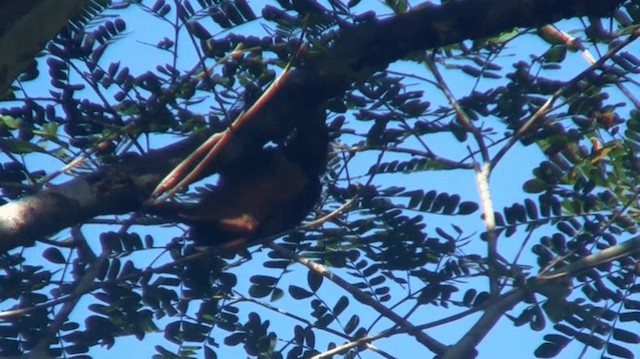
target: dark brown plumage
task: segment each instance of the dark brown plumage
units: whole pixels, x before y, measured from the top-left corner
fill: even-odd
[[[203,194],[199,202],[190,204],[173,202],[164,202],[149,208],[150,213],[190,225],[190,237],[197,245],[212,246],[221,252],[234,252],[266,237],[277,234],[292,228],[302,221],[316,203],[321,191],[320,177],[325,171],[328,147],[328,134],[323,120],[301,125],[279,146],[257,149],[248,153],[234,164],[220,171],[217,185]]]

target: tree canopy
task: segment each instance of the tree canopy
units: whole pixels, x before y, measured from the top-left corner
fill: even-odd
[[[388,0],[376,5],[356,0],[277,0],[263,5],[243,0],[34,0],[7,2],[0,11],[0,201],[0,352],[2,356],[87,357],[98,347],[110,348],[126,337],[137,337],[145,351],[160,357],[217,357],[232,353],[258,358],[404,357],[409,349],[417,355],[456,358],[490,355],[481,349],[499,321],[539,341],[531,354],[548,359],[572,350],[582,355],[632,358],[639,347],[640,297],[639,177],[640,159],[640,102],[635,95],[640,84],[638,47],[640,4],[637,0],[475,0],[428,2]],[[149,210],[155,203],[197,203],[209,191],[225,191],[215,180],[262,148],[282,149],[313,119],[326,123],[331,141],[319,201],[301,224],[229,254],[193,245],[186,222]],[[224,198],[256,199],[251,189]]]

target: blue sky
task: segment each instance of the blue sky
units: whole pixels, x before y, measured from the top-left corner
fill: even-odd
[[[172,59],[169,55],[147,45],[157,43],[165,34],[166,30],[157,19],[132,7],[121,14],[127,21],[127,36],[105,53],[104,61],[120,61],[131,69],[132,74],[140,74]],[[518,145],[511,149],[492,175],[491,186],[494,208],[498,210],[524,198],[520,185],[527,179],[531,178],[531,170],[544,158],[535,148]],[[548,330],[541,333],[532,332],[527,326],[516,328],[504,317],[478,348],[481,358],[532,357],[533,350],[541,343],[541,338]],[[414,189],[436,189],[440,192],[457,192],[466,200],[478,200],[473,172],[451,171],[447,172],[429,172],[419,175],[377,176],[376,183],[382,185],[392,184]],[[93,349],[91,353],[94,357],[117,358],[133,355],[146,357],[152,355],[153,345],[160,344],[173,348],[164,339],[162,333],[148,335],[142,343],[133,338],[120,338],[112,350]],[[540,54],[549,46],[533,36],[526,36],[513,43],[503,58],[498,60],[508,71],[517,58],[529,62],[529,54]],[[373,343],[378,347],[399,357],[427,352],[408,336],[399,336]],[[430,330],[428,334],[447,344],[454,344],[480,315],[476,314],[458,322]],[[436,227],[448,228],[452,221],[465,229],[467,234],[480,233],[484,228],[478,214],[462,218],[447,218],[429,217],[427,231],[432,233]],[[429,137],[430,146],[451,158],[458,159],[466,155],[467,149],[446,136]],[[458,72],[446,72],[454,76],[448,80],[455,97],[465,96],[475,84],[475,80]],[[414,314],[411,319],[418,318],[414,323],[422,323],[442,318],[457,313],[463,309],[443,310],[429,306]],[[240,280],[266,270],[261,266],[260,255],[256,255],[253,261],[234,269]],[[351,297],[352,306],[340,317],[344,322],[354,312],[362,316],[362,323],[366,325],[366,316],[373,318],[378,315],[369,308],[359,306]],[[557,75],[565,79],[586,68],[588,64],[577,54],[572,54],[571,65]],[[169,241],[178,232],[167,228],[137,227],[133,229],[153,234],[159,243],[164,238]],[[197,62],[189,42],[183,42],[184,50],[178,59],[182,69],[191,68]],[[331,305],[344,293],[330,283],[326,283],[320,291],[321,297]],[[285,298],[271,304],[292,311],[300,310],[303,316],[309,311],[306,304]],[[500,251],[507,258],[518,249],[520,243],[517,237],[500,241]],[[278,333],[282,328],[285,339],[290,332],[290,322],[277,315],[269,315],[273,318],[271,330]],[[306,269],[298,265],[293,267],[295,274],[286,276],[285,283],[306,283]],[[416,66],[402,63],[392,65],[394,70],[429,76],[427,70]],[[242,348],[221,347],[218,353],[220,358],[244,357]],[[363,2],[354,10],[358,13],[371,7],[380,13],[389,13],[379,2]],[[86,297],[72,316],[80,322],[87,312],[81,309],[91,301],[92,297]],[[483,245],[478,238],[465,249],[469,252],[483,253]],[[258,24],[241,26],[240,31],[247,34],[264,31]],[[429,93],[429,100],[433,102],[432,107],[446,104],[441,95]],[[32,88],[30,95],[48,91],[45,70],[40,88]],[[365,173],[371,163],[366,161],[366,155],[353,170]],[[172,139],[161,137],[153,140],[153,146],[160,147]],[[563,23],[562,28],[566,30],[581,27],[577,21]],[[87,235],[97,237],[103,227],[93,225]],[[141,265],[149,262],[155,257],[152,253],[149,257],[135,256]],[[482,80],[479,88],[494,86],[497,80]],[[575,357],[582,347],[577,346],[575,353],[568,350],[563,353],[563,357]],[[257,15],[263,1],[249,1]],[[238,289],[245,294],[249,284],[247,279]],[[386,324],[373,327],[372,333],[388,328]],[[361,358],[377,358],[376,354],[363,352]],[[246,305],[247,311],[254,310],[267,314],[264,310],[257,310],[255,306]],[[364,126],[352,119],[348,119],[355,127]],[[218,342],[222,343],[225,333],[219,332]],[[322,332],[316,331],[316,338],[321,341]],[[33,163],[35,167],[43,163]],[[331,338],[339,344],[339,339]],[[210,27],[211,34],[216,32]]]

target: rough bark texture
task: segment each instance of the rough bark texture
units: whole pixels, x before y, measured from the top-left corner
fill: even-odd
[[[127,213],[139,209],[158,183],[165,175],[204,140],[206,134],[200,134],[155,151],[151,151],[143,156],[137,155],[126,156],[116,165],[106,166],[93,173],[80,176],[63,184],[42,191],[34,195],[23,198],[0,207],[0,252],[21,246],[31,245],[39,238],[88,220],[99,215]]]

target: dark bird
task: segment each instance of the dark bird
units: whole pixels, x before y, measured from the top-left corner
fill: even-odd
[[[190,237],[197,245],[214,247],[218,252],[233,253],[262,239],[282,232],[292,228],[299,224],[314,206],[320,195],[322,187],[320,177],[325,172],[329,139],[323,116],[321,120],[316,119],[299,125],[280,145],[256,149],[247,153],[235,163],[219,171],[219,179],[217,185],[202,194],[199,202],[195,203],[163,202],[148,209],[149,213],[190,225]]]

